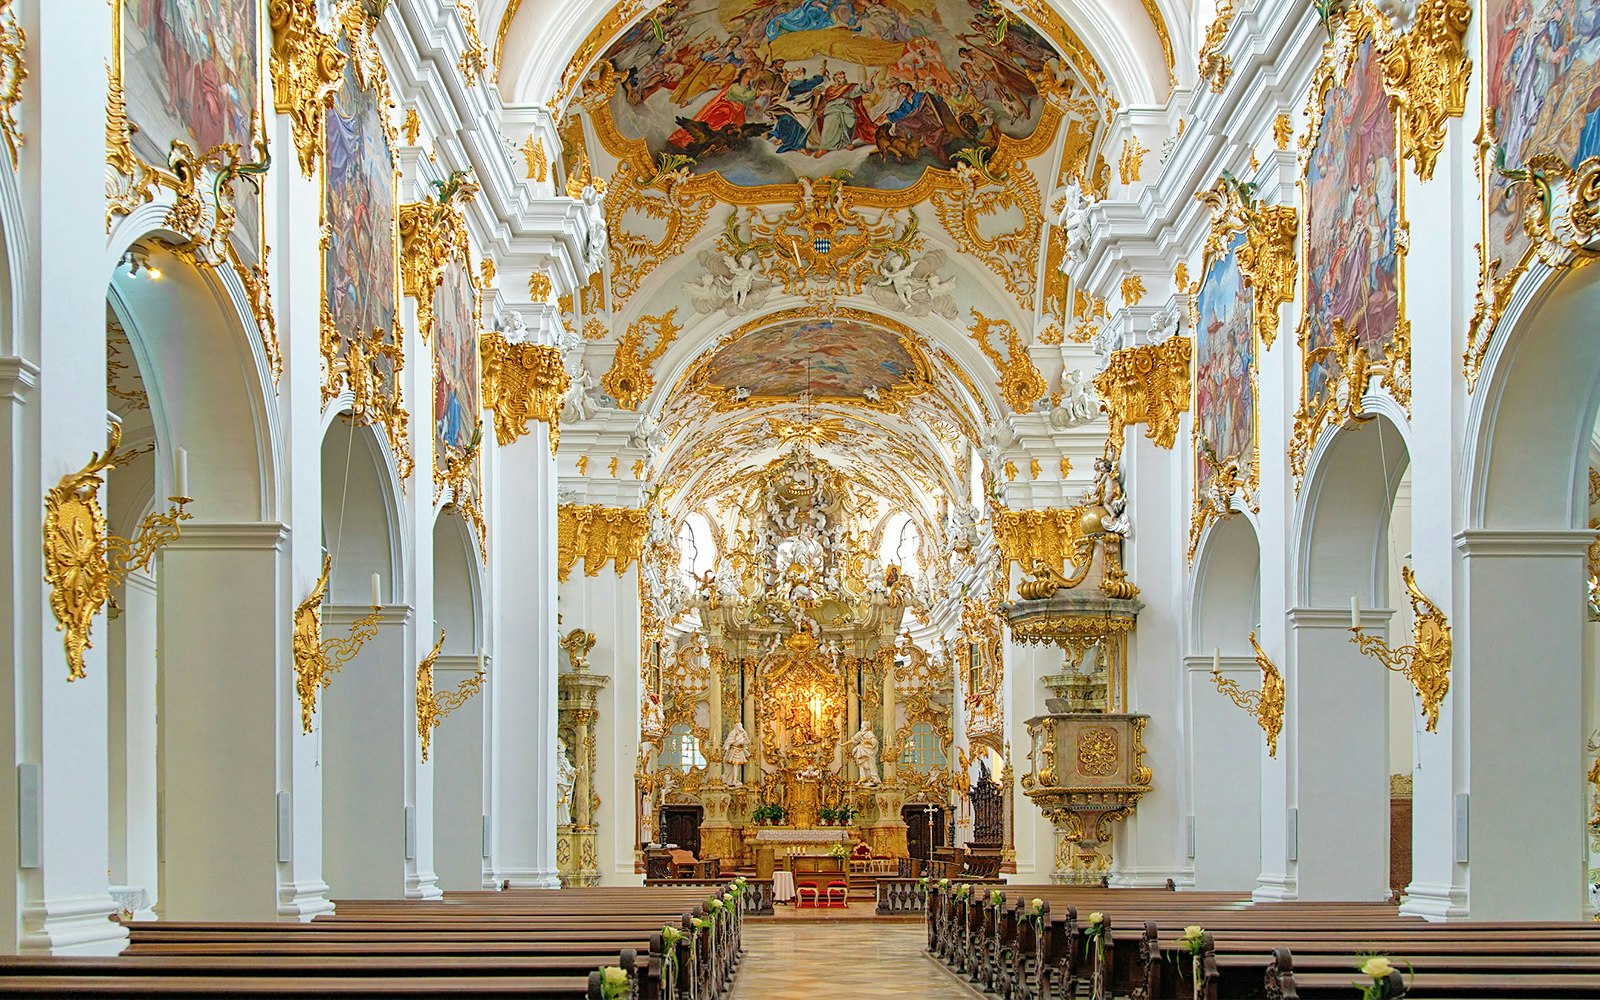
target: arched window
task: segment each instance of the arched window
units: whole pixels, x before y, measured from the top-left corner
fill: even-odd
[[[714,538],[708,518],[704,514],[696,512],[687,515],[677,535],[677,544],[680,555],[680,573],[698,579],[703,578],[705,572],[713,570],[718,562]]]
[[[696,768],[704,768],[706,760],[696,736],[691,727],[682,722],[671,727],[667,732],[660,758],[661,765],[685,773]]]
[[[948,759],[938,734],[929,722],[919,721],[912,725],[908,733],[900,761],[901,765],[924,774],[936,769],[947,767]]]
[[[879,559],[885,566],[892,564],[898,565],[904,574],[916,575],[920,568],[917,552],[920,542],[920,535],[909,515],[903,512],[891,514],[886,523],[880,544]]]

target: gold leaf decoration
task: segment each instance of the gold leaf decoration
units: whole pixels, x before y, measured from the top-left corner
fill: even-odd
[[[478,190],[476,184],[467,178],[457,176],[440,186],[443,200],[428,199],[421,202],[403,203],[399,210],[400,271],[403,293],[417,298],[417,322],[422,337],[426,342],[432,334],[435,292],[443,279],[447,266],[454,260],[466,261],[469,253],[469,242],[464,218],[456,202],[469,202]]]
[[[1213,20],[1208,28],[1198,55],[1198,72],[1200,80],[1216,92],[1220,92],[1231,75],[1231,59],[1221,52],[1236,13],[1232,0],[1220,0]]]
[[[600,380],[601,388],[616,399],[622,408],[632,410],[648,397],[655,385],[651,368],[675,339],[681,329],[675,321],[676,307],[661,315],[640,317],[620,338],[615,351],[612,367]],[[645,342],[647,336],[653,337],[653,344],[646,349]]]
[[[641,552],[648,526],[647,512],[642,509],[611,508],[598,505],[561,505],[558,509],[558,580],[565,582],[578,561],[583,559],[585,576],[596,577],[607,562],[611,562],[618,577],[624,575]]]
[[[1466,34],[1473,13],[1468,0],[1422,0],[1416,6],[1410,30],[1399,36],[1383,57],[1383,87],[1389,97],[1400,132],[1400,156],[1414,160],[1419,179],[1429,180],[1445,141],[1448,119],[1463,115],[1472,65],[1466,54]]]
[[[560,351],[554,346],[511,342],[499,333],[486,333],[480,339],[484,409],[493,411],[497,442],[506,447],[527,433],[528,420],[537,419],[550,425],[550,445],[553,454],[559,443],[559,417],[571,380],[563,365]]]
[[[1017,413],[1029,413],[1038,401],[1049,393],[1048,383],[1033,364],[1019,333],[1013,325],[1006,321],[985,317],[975,307],[971,311],[973,320],[970,335],[979,348],[998,370],[1000,377],[996,384],[1009,406]],[[990,342],[992,333],[998,333],[1005,349],[1004,353]]]
[[[701,232],[717,201],[708,193],[693,194],[688,182],[692,177],[685,164],[671,170],[658,170],[653,177],[641,177],[630,161],[624,161],[611,179],[605,204],[610,255],[612,307],[619,310],[636,292],[643,280],[661,264],[682,254],[686,246]],[[655,240],[634,233],[625,223],[628,215],[636,215],[664,224],[664,232]]]
[[[964,162],[956,164],[955,173],[959,185],[954,191],[940,189],[932,196],[934,210],[942,225],[956,238],[959,249],[978,258],[1003,281],[1007,289],[1025,309],[1031,305],[1035,294],[1039,251],[1044,227],[1038,183],[1021,158],[997,165],[981,160],[978,168]],[[1018,213],[1023,221],[1015,228],[988,237],[980,226],[987,217]]]
[[[317,0],[268,0],[269,21],[272,31],[271,67],[276,111],[289,116],[303,176],[313,177],[322,144],[323,118],[334,94],[341,85],[347,56],[338,48],[336,37],[321,30],[317,22]]]
[[[1095,378],[1094,384],[1110,422],[1109,439],[1119,449],[1125,427],[1142,423],[1147,425],[1146,436],[1159,447],[1169,449],[1174,445],[1180,414],[1189,408],[1192,341],[1180,335],[1156,344],[1122,349],[1112,353],[1107,368]]]

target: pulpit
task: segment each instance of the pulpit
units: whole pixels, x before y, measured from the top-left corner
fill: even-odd
[[[1064,713],[1037,717],[1026,722],[1031,739],[1030,770],[1020,779],[1025,794],[1039,806],[1055,827],[1056,847],[1054,881],[1069,884],[1097,884],[1111,870],[1113,824],[1131,814],[1143,794],[1151,790],[1151,770],[1143,764],[1143,733],[1149,716],[1123,713]]]

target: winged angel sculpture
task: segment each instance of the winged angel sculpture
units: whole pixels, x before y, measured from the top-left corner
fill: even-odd
[[[916,260],[906,253],[892,252],[886,255],[880,265],[878,276],[872,282],[871,293],[876,302],[885,308],[896,309],[918,318],[935,313],[947,319],[955,319],[957,307],[952,294],[955,282],[954,277],[942,278],[938,274],[948,258],[943,250],[933,250]]]
[[[764,275],[759,258],[753,250],[739,255],[723,254],[703,249],[698,256],[703,271],[697,280],[685,283],[684,288],[691,298],[697,312],[704,314],[725,310],[729,315],[742,315],[762,308],[773,287],[773,282]]]

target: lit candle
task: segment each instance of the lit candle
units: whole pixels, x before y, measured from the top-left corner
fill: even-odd
[[[1220,673],[1220,668],[1221,664],[1220,657],[1220,647],[1216,647],[1214,650],[1212,668],[1212,673]]]
[[[372,605],[375,608],[380,607],[382,603],[380,593],[380,574],[375,572],[371,576],[371,583]]]
[[[1351,628],[1359,631],[1360,625],[1360,608],[1358,596],[1352,595],[1350,600],[1351,616]]]
[[[188,497],[188,481],[187,474],[188,466],[186,449],[178,448],[175,454],[174,477],[175,496]]]

